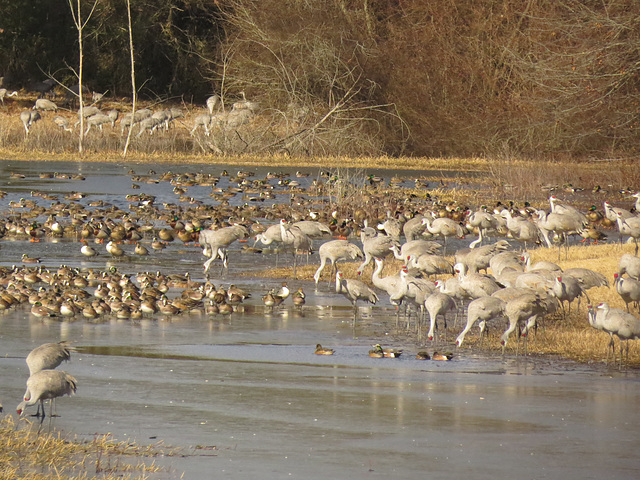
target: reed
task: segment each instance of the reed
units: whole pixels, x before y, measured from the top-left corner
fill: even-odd
[[[16,424],[12,416],[5,416],[0,422],[0,478],[16,480],[45,480],[88,479],[99,478],[103,480],[130,479],[146,479],[150,474],[167,471],[149,460],[161,455],[174,455],[177,450],[166,448],[160,444],[149,446],[141,446],[134,443],[114,441],[109,435],[95,435],[91,441],[82,441],[64,438],[59,432],[41,432],[28,420],[22,419]]]

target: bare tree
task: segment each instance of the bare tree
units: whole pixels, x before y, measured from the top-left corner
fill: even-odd
[[[78,83],[78,92],[80,115],[80,124],[78,149],[79,153],[83,153],[84,131],[84,116],[83,85],[83,31],[90,19],[99,1],[95,0],[88,15],[84,20],[82,19],[81,4],[81,0],[76,0],[76,6],[73,0],[68,0],[74,23],[78,33],[79,64],[77,73]]]
[[[127,0],[128,29],[129,37],[130,56],[131,66],[132,101],[131,123],[130,123],[126,141],[123,152],[123,158],[126,157],[131,137],[134,116],[136,108],[137,94],[135,76],[135,63],[132,32],[131,11],[130,0]]]

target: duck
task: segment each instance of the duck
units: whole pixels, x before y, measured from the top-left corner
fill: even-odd
[[[416,359],[419,360],[428,360],[431,358],[427,351],[419,351],[416,355]]]
[[[452,355],[454,354],[449,352],[445,353],[441,353],[434,351],[433,355],[432,356],[432,360],[441,361],[448,361],[452,359],[454,355]]]
[[[98,254],[96,250],[92,247],[88,245],[86,241],[84,241],[81,250],[82,255],[89,257],[97,256]]]
[[[137,242],[135,247],[134,252],[137,255],[144,256],[149,254],[149,252],[147,248],[139,243],[140,242]]]
[[[21,258],[22,259],[22,263],[40,263],[40,258],[38,257],[30,257],[25,253],[24,253]]]
[[[326,348],[322,347],[322,345],[317,343],[316,348],[314,353],[317,355],[332,355],[336,352],[335,351],[334,349]]]
[[[374,349],[369,352],[370,356],[374,356],[377,358],[381,358],[376,355],[371,355],[372,351],[379,354],[382,354],[382,357],[387,358],[397,358],[401,356],[403,349],[384,348],[379,344],[373,345]]]
[[[299,287],[297,291],[292,294],[292,300],[294,305],[298,307],[302,307],[305,303],[306,302],[305,298],[305,294],[303,290],[303,287]]]
[[[161,250],[165,248],[166,247],[165,243],[161,242],[157,237],[154,237],[151,244],[152,249],[157,250]]]

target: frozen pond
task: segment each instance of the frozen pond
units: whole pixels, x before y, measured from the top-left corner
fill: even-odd
[[[267,313],[259,297],[279,281],[234,276],[234,271],[259,267],[273,260],[236,252],[224,284],[236,283],[254,293],[241,310],[226,317],[195,314],[132,321],[114,319],[103,322],[41,320],[31,315],[25,306],[0,315],[0,399],[9,415],[21,399],[28,372],[24,359],[31,349],[45,342],[72,341],[78,350],[63,368],[78,379],[78,395],[60,400],[53,427],[82,439],[111,432],[116,439],[178,446],[184,455],[156,459],[169,469],[150,478],[291,478],[308,479],[345,478],[460,478],[491,479],[512,477],[577,479],[636,478],[640,467],[637,450],[640,384],[636,370],[621,373],[599,365],[580,365],[551,358],[524,358],[479,355],[463,348],[451,362],[420,361],[414,359],[418,347],[393,336],[393,310],[387,302],[362,312],[354,331],[348,302],[323,283],[317,292],[311,284],[290,280],[291,286],[304,285],[308,302],[301,311],[291,306]],[[91,191],[86,201],[101,198],[127,207],[121,196],[131,193],[128,169],[146,171],[149,166],[5,163],[1,189],[7,191],[2,210],[32,190],[52,184],[36,177],[39,170],[74,171],[81,169],[87,180],[55,182],[54,192]],[[175,243],[161,253],[140,259],[113,262],[104,256],[89,260],[78,258],[78,243],[67,239],[31,245],[27,240],[0,240],[1,265],[17,264],[23,250],[37,248],[45,264],[103,268],[111,263],[128,272],[159,269],[202,276],[202,256],[199,248]],[[399,359],[371,359],[367,353],[373,342],[405,349]],[[141,185],[142,189],[159,196],[157,202],[174,201],[171,185]],[[315,343],[337,349],[334,356],[315,356]],[[5,174],[19,171],[28,177],[14,182]]]

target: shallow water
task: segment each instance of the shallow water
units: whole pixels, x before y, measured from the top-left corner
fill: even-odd
[[[623,373],[598,365],[581,365],[552,358],[523,358],[480,355],[463,348],[451,362],[419,361],[414,358],[417,346],[398,340],[392,329],[394,312],[386,301],[373,308],[362,308],[354,329],[348,302],[323,283],[318,291],[306,283],[307,303],[301,312],[291,306],[267,313],[258,297],[278,281],[236,276],[232,272],[254,268],[272,261],[268,256],[244,255],[235,250],[225,283],[236,283],[255,293],[238,313],[210,318],[196,314],[169,318],[159,317],[138,322],[109,320],[104,323],[41,321],[21,308],[0,316],[0,399],[9,415],[20,401],[28,373],[24,359],[30,350],[43,342],[71,340],[78,350],[63,368],[78,379],[78,395],[59,400],[52,427],[85,440],[110,431],[117,439],[179,446],[183,455],[156,459],[169,469],[151,478],[207,478],[400,478],[404,477],[496,479],[509,477],[582,479],[635,478],[640,467],[637,457],[637,407],[640,402],[640,383],[636,370]],[[36,247],[25,241],[0,241],[1,264],[16,263],[24,249],[38,248],[47,264],[103,268],[111,262],[128,272],[160,268],[167,272],[191,272],[201,276],[203,257],[197,247],[174,244],[149,258],[113,262],[103,257],[89,261],[78,258],[73,241],[43,242]],[[5,202],[52,183],[33,178],[38,168],[61,171],[82,167],[86,182],[56,182],[56,191],[84,190],[117,203],[129,191],[128,165],[41,164],[15,163],[4,170],[27,172],[31,186],[5,180],[1,188],[9,192]],[[372,359],[366,354],[373,343],[405,348],[399,359]],[[316,342],[337,350],[334,356],[313,355]],[[149,191],[173,200],[170,187],[153,185]]]

